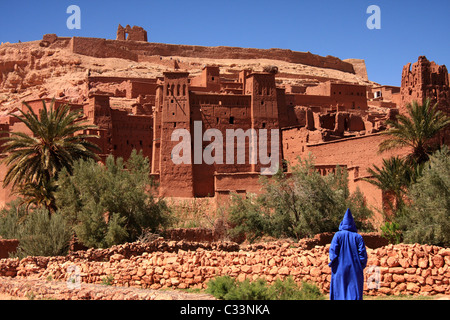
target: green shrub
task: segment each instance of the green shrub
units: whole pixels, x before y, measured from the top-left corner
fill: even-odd
[[[271,287],[272,295],[278,300],[322,300],[323,296],[320,290],[316,285],[303,281],[300,287],[291,277],[287,277],[282,281],[277,279]]]
[[[381,226],[381,232],[382,230],[381,236],[385,238],[392,244],[396,244],[400,243],[402,238],[401,233],[401,231],[398,223],[394,222],[385,222],[385,224]]]
[[[82,160],[75,162],[72,176],[65,171],[61,172],[58,182],[60,186],[55,196],[59,210],[69,218],[80,242],[89,247],[105,248],[117,244],[135,241],[145,231],[154,231],[158,228],[166,226],[169,222],[169,210],[164,200],[154,196],[153,184],[149,176],[150,168],[148,159],[134,150],[126,163],[120,158],[108,157],[104,166],[90,159],[86,161]]]
[[[293,295],[294,299],[292,300],[323,300],[325,299],[320,290],[316,285],[306,282],[302,282],[301,288],[299,293],[298,291],[298,295]],[[285,300],[289,300],[289,296],[285,296]]]
[[[264,206],[261,198],[254,195],[255,194],[250,194],[245,198],[238,194],[231,194],[231,205],[228,209],[229,217],[229,222],[232,227],[228,232],[231,238],[240,238],[244,237],[251,242],[255,241],[266,233],[270,233],[269,229],[270,221],[270,213],[267,206]]]
[[[229,276],[222,276],[209,281],[207,287],[206,292],[211,294],[218,299],[227,300],[322,300],[324,298],[318,287],[304,281],[300,287],[291,277],[288,277],[283,280],[278,279],[271,285],[268,284],[266,280],[260,278],[251,282],[247,279],[241,282],[238,282]]]
[[[236,288],[236,279],[229,276],[221,276],[209,281],[207,287],[206,292],[210,294],[211,294],[218,299],[225,299],[225,298],[229,292]]]
[[[225,296],[225,300],[275,300],[269,286],[267,284],[266,280],[262,279],[258,279],[251,282],[247,279],[237,283],[236,287],[232,288]]]
[[[20,224],[26,219],[27,215],[26,211],[24,206],[18,206],[19,201],[14,201],[10,203],[5,207],[0,210],[0,236],[5,239],[17,239],[19,235],[19,228]]]
[[[422,176],[409,189],[407,195],[409,199],[409,203],[396,219],[401,228],[404,242],[428,244],[440,246],[450,246],[450,152],[447,146],[442,146],[441,150],[436,152],[431,156],[429,161],[425,163],[422,172]]]
[[[313,236],[319,233],[337,231],[340,222],[347,208],[351,209],[358,229],[362,231],[368,231],[373,229],[368,219],[372,214],[365,204],[364,195],[358,190],[353,193],[349,193],[348,182],[348,175],[345,169],[337,167],[334,173],[323,176],[316,170],[312,158],[304,160],[299,160],[299,164],[293,167],[290,176],[280,171],[272,177],[262,177],[263,191],[260,195],[248,195],[244,199],[241,195],[233,194],[231,198],[231,204],[228,210],[230,226],[234,226],[229,234],[234,237],[245,235],[249,241],[253,241],[265,235],[279,238],[284,237],[299,239]]]
[[[53,213],[51,216],[46,209],[40,209],[30,210],[27,215],[24,206],[17,206],[17,202],[15,201],[8,205],[8,207],[1,210],[0,215],[0,234],[3,238],[19,240],[19,246],[16,253],[11,254],[21,258],[27,256],[59,256],[67,253],[72,235],[72,231],[66,218],[60,213]]]
[[[17,252],[17,256],[21,258],[27,256],[59,256],[67,254],[72,233],[64,216],[59,213],[55,213],[50,216],[47,210],[43,209],[39,209],[30,213],[22,225],[20,225],[18,234],[19,246]]]
[[[108,286],[112,286],[114,282],[114,277],[113,275],[109,275],[101,278],[102,284]]]

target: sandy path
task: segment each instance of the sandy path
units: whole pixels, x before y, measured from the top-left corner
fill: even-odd
[[[0,300],[35,300],[44,299],[67,300],[215,300],[213,296],[206,294],[198,294],[186,292],[179,290],[157,290],[145,289],[137,287],[121,287],[98,284],[91,284],[81,283],[79,288],[72,289],[68,287],[67,283],[63,281],[49,281],[41,279],[35,279],[23,278],[19,279],[4,277],[0,277]]]

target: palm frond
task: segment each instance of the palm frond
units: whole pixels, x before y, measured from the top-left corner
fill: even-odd
[[[430,99],[426,99],[422,105],[414,101],[406,106],[407,111],[406,115],[398,115],[396,121],[387,121],[388,129],[380,134],[388,136],[379,146],[379,154],[389,150],[407,147],[411,148],[412,150],[408,157],[410,161],[422,162],[427,160],[433,149],[429,147],[430,141],[434,138],[445,128],[450,125],[450,117],[438,110],[438,104],[432,105]]]
[[[99,136],[85,134],[86,130],[98,128],[84,121],[79,110],[71,111],[70,106],[66,104],[55,107],[55,99],[49,106],[42,100],[42,107],[37,114],[28,103],[24,102],[25,110],[9,114],[26,125],[32,134],[21,132],[8,132],[8,136],[0,138],[2,142],[3,152],[6,156],[2,161],[8,168],[3,182],[4,186],[12,184],[13,188],[26,185],[42,185],[51,179],[55,179],[59,171],[66,167],[69,173],[75,160],[82,158],[97,158],[96,151],[101,149],[92,141]]]

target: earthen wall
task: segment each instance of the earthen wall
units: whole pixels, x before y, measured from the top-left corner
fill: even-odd
[[[19,241],[15,239],[1,239],[0,237],[0,259],[8,258],[10,253],[12,254],[15,253],[18,247],[19,243]]]
[[[331,56],[324,57],[307,52],[298,52],[282,49],[262,49],[227,47],[208,47],[185,45],[177,45],[158,43],[151,43],[135,41],[124,41],[108,40],[96,38],[87,38],[73,37],[70,42],[70,47],[74,53],[76,53],[103,58],[113,57],[129,59],[135,61],[139,61],[139,55],[146,56],[178,56],[219,59],[271,59],[303,64],[324,68],[330,68],[350,73],[354,73],[354,69],[352,64]]]
[[[120,45],[116,42],[111,42],[111,40],[107,40],[98,38],[73,37],[69,42],[69,46],[74,53],[101,58],[119,58],[126,59],[134,61],[138,61],[138,54],[135,53],[129,50],[124,46]]]
[[[112,135],[113,153],[115,157],[121,157],[126,160],[130,155],[134,148],[138,151],[142,150],[144,156],[150,159],[152,155],[153,123],[153,119],[151,115],[129,115],[127,111],[116,110],[112,110],[111,116],[112,126]]]
[[[297,157],[306,158],[310,152],[315,159],[316,165],[344,165],[354,171],[353,176],[353,180],[350,176],[349,186],[353,192],[358,187],[363,193],[371,207],[381,209],[382,203],[381,191],[361,178],[371,176],[367,170],[374,165],[382,168],[382,161],[392,156],[404,156],[408,153],[408,149],[404,149],[386,152],[381,154],[378,152],[380,143],[386,138],[382,135],[378,134],[372,134],[363,136],[313,144],[309,142],[311,138],[310,133],[304,128],[283,129],[283,154],[285,159],[293,165],[297,163]]]

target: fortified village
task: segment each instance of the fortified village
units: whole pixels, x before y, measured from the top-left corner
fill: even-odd
[[[127,159],[133,149],[142,150],[151,162],[151,175],[159,184],[159,195],[174,198],[190,198],[213,197],[219,202],[231,193],[259,193],[261,186],[258,180],[267,163],[249,161],[249,138],[243,150],[233,143],[231,149],[234,159],[245,154],[245,163],[217,161],[212,164],[194,160],[195,149],[203,151],[212,143],[203,137],[207,129],[218,129],[222,134],[224,151],[229,143],[225,137],[228,129],[248,131],[266,129],[268,134],[275,128],[279,134],[267,147],[267,157],[271,157],[271,147],[277,148],[276,164],[288,172],[297,161],[311,153],[315,158],[316,168],[324,175],[340,166],[348,169],[350,192],[359,188],[372,208],[381,209],[385,195],[379,189],[362,179],[369,176],[368,169],[374,165],[381,166],[383,158],[405,154],[408,149],[378,154],[378,145],[385,138],[379,133],[386,129],[386,121],[405,111],[405,105],[415,100],[421,103],[427,97],[448,113],[450,104],[449,76],[446,66],[437,64],[420,55],[417,62],[405,64],[401,73],[401,87],[387,86],[371,82],[368,78],[364,60],[356,59],[341,60],[331,56],[324,57],[313,54],[282,49],[258,49],[227,47],[207,47],[154,43],[148,42],[147,33],[142,27],[118,26],[116,40],[76,37],[66,38],[51,34],[44,35],[43,40],[24,43],[0,45],[0,130],[15,131],[26,131],[25,127],[8,113],[24,108],[21,101],[27,101],[36,113],[42,106],[42,99],[49,102],[55,97],[57,105],[69,103],[73,109],[82,109],[86,119],[99,128],[88,133],[101,137],[95,141],[101,148],[100,156],[103,161],[109,154]],[[175,164],[171,152],[180,141],[172,141],[172,133],[177,129],[184,129],[193,136],[200,134],[201,145],[192,146],[191,162]],[[3,206],[14,198],[9,189],[1,189],[0,202]],[[450,142],[448,130],[441,138],[443,143]],[[6,168],[1,166],[0,177],[4,176]]]

